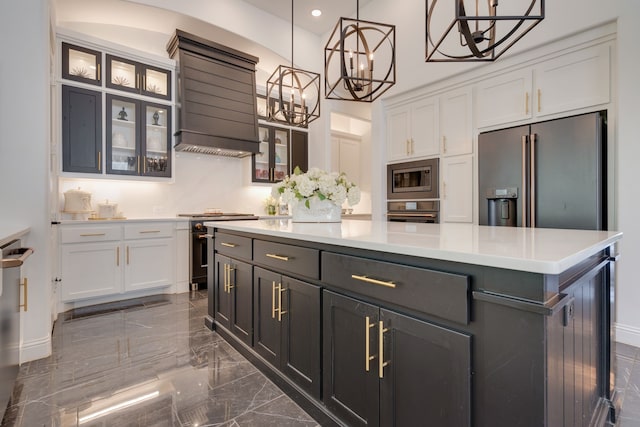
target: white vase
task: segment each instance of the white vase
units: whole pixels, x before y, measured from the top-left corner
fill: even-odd
[[[315,223],[320,222],[341,222],[341,207],[337,205],[329,200],[325,199],[326,200],[310,200],[310,208],[307,208],[304,201],[291,203],[292,213],[292,222],[311,222]]]

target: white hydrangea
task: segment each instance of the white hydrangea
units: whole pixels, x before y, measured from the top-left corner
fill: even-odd
[[[359,202],[361,198],[361,192],[358,186],[351,186],[347,192],[347,201],[349,205],[349,206],[353,206]]]
[[[331,200],[338,205],[342,205],[346,199],[347,197],[347,191],[345,187],[343,186],[335,186],[335,188],[329,196],[330,201]]]
[[[295,181],[295,187],[297,191],[301,196],[306,197],[311,197],[314,193],[317,188],[317,182],[310,179],[310,177],[305,175],[297,175],[299,176],[294,176],[293,180]]]

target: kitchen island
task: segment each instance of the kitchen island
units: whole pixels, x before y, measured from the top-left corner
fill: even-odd
[[[322,423],[375,426],[428,424],[443,426],[578,426],[601,425],[616,414],[613,384],[611,325],[615,244],[622,236],[620,232],[493,227],[464,224],[425,224],[345,220],[336,224],[293,223],[289,220],[265,220],[227,223],[208,222],[212,242],[209,257],[209,312],[205,321],[279,383]]]

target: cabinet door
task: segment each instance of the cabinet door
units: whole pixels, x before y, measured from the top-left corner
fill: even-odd
[[[215,267],[214,292],[215,296],[214,301],[214,320],[229,330],[231,330],[231,293],[227,291],[230,278],[229,273],[229,269],[231,265],[231,259],[219,255],[215,255]]]
[[[63,159],[62,170],[66,172],[101,173],[102,151],[102,96],[100,92],[62,85],[62,155]]]
[[[327,291],[323,291],[323,400],[326,406],[349,426],[379,426],[379,385],[377,361],[377,342],[379,311],[377,307],[363,302]],[[365,341],[368,335],[370,341]]]
[[[409,107],[405,106],[389,110],[386,113],[387,139],[388,160],[392,161],[394,160],[407,159],[410,155],[410,140],[411,136],[410,129],[411,112]]]
[[[141,140],[142,145],[141,150],[143,154],[143,174],[149,176],[156,176],[171,177],[171,107],[163,105],[148,103],[143,103],[141,110],[143,118],[144,126],[140,126],[142,131]]]
[[[139,175],[142,169],[140,147],[140,136],[139,127],[137,123],[139,115],[140,103],[136,100],[107,94],[106,99],[106,169],[108,174],[135,175]]]
[[[282,330],[282,347],[281,370],[298,385],[316,398],[320,398],[320,374],[321,370],[320,335],[320,287],[284,276],[282,276],[282,298],[279,306]]]
[[[409,152],[411,157],[420,157],[437,155],[439,152],[439,123],[438,98],[428,98],[413,103],[411,113],[411,128]]]
[[[231,292],[231,331],[247,345],[252,346],[253,342],[253,284],[252,265],[232,259],[231,258],[230,263],[228,292]]]
[[[473,155],[465,155],[467,156],[446,157],[442,159],[442,218],[443,222],[473,222]]]
[[[143,64],[141,64],[140,71],[142,78],[142,82],[140,90],[141,94],[157,98],[169,100],[171,99],[171,71],[158,68]]]
[[[272,158],[273,158],[271,141],[272,139],[272,132],[271,127],[265,126],[259,126],[259,137],[260,141],[259,146],[259,153],[252,155],[252,168],[253,172],[252,177],[252,182],[270,182],[271,178]]]
[[[100,86],[101,84],[101,63],[102,53],[98,51],[70,44],[62,42],[62,78]]]
[[[444,156],[449,155],[472,154],[473,148],[472,113],[471,88],[463,88],[465,89],[450,92],[441,96],[440,101],[440,128],[442,145],[441,152]]]
[[[274,158],[272,178],[273,183],[283,180],[285,176],[289,174],[289,157],[290,133],[288,129],[274,128]]]
[[[62,280],[61,297],[62,301],[69,301],[119,293],[122,292],[122,256],[119,242],[102,242],[98,243],[89,243],[61,245],[61,274]]]
[[[107,54],[106,57],[106,86],[110,88],[133,93],[139,93],[141,84],[137,62],[132,60],[122,58]]]
[[[125,291],[130,291],[168,286],[174,283],[174,250],[172,238],[160,238],[156,239],[146,239],[135,241],[126,241],[124,250],[125,262]]]
[[[471,425],[471,337],[463,334],[383,309],[379,312],[384,326],[382,355],[385,365],[380,376],[380,426],[404,426],[415,425],[417,419],[429,425],[465,427]]]
[[[254,350],[270,363],[274,366],[279,367],[280,359],[280,347],[281,343],[280,324],[277,311],[278,305],[279,290],[278,286],[281,284],[281,275],[258,267],[254,267]]]
[[[302,172],[308,172],[308,133],[300,131],[292,130],[291,133],[291,148],[290,146],[291,156],[290,169],[289,174],[292,174],[297,166]]]
[[[540,117],[570,110],[608,103],[610,99],[610,47],[606,45],[601,45],[580,50],[542,63],[534,69],[536,85],[536,116]]]
[[[477,100],[476,107],[478,128],[508,123],[532,118],[532,74],[530,69],[515,71],[478,83],[477,90]]]

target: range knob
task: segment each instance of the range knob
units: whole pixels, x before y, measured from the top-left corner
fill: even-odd
[[[194,226],[195,229],[198,230],[202,230],[203,228],[203,224],[201,223],[196,223]]]

